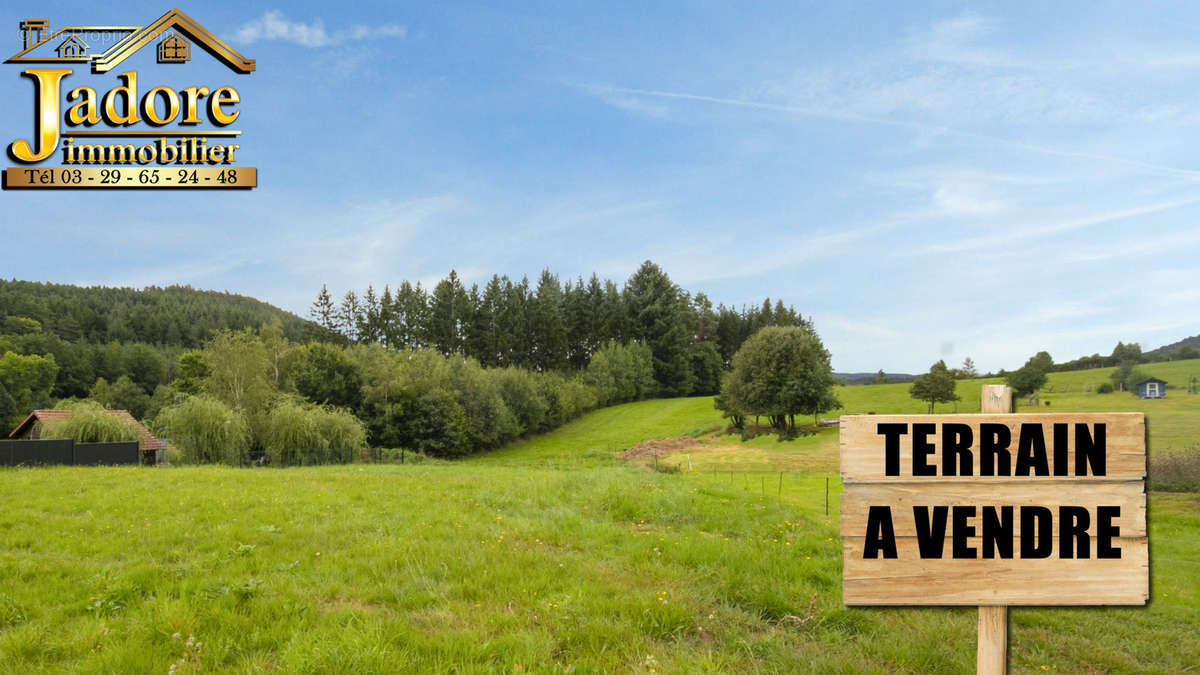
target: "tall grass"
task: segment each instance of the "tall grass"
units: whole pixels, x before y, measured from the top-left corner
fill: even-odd
[[[1176,492],[1200,492],[1200,447],[1192,447],[1179,451],[1152,456],[1149,471],[1149,483],[1152,490]]]

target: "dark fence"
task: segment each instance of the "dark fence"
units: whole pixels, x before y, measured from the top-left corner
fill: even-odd
[[[17,440],[0,442],[0,466],[88,465],[137,465],[141,458],[137,442],[106,443],[76,443],[71,439],[56,440]]]
[[[135,465],[140,462],[140,454],[137,442],[117,442],[115,443],[75,443],[74,448],[74,465]]]

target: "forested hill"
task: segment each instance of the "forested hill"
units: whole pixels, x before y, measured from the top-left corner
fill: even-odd
[[[258,328],[276,318],[281,322],[285,336],[294,341],[309,337],[316,325],[293,314],[253,298],[229,293],[194,289],[189,286],[149,287],[143,289],[90,287],[0,279],[0,333],[20,333],[20,319],[31,319],[39,322],[42,331],[69,342],[83,341],[95,344],[114,342],[151,344],[167,346],[197,347],[216,329]]]
[[[1147,353],[1147,356],[1157,359],[1168,357],[1182,349],[1181,358],[1196,358],[1192,354],[1192,350],[1200,350],[1200,335],[1195,335],[1158,348]]]

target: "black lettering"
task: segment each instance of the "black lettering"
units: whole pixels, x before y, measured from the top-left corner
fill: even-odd
[[[983,546],[982,557],[986,559],[1001,558],[1010,560],[1013,556],[1013,506],[1001,506],[998,513],[996,507],[988,507],[983,509],[981,530]]]
[[[929,423],[912,424],[913,435],[912,466],[914,476],[937,476],[937,467],[929,462],[929,457],[934,451],[935,447],[933,443],[929,442],[928,438],[936,432],[936,424]]]
[[[880,423],[877,427],[877,434],[885,436],[885,476],[900,476],[900,436],[907,434],[908,425],[899,423]]]
[[[1045,441],[1042,426],[1038,424],[1022,424],[1018,444],[1018,450],[1015,473],[1018,476],[1027,476],[1031,475],[1048,476],[1049,472]],[[1034,473],[1030,474],[1031,468]]]
[[[992,423],[982,423],[980,427],[980,476],[1011,476],[1010,455],[1008,449],[1011,442],[1011,433],[1008,425]]]
[[[948,506],[933,506],[932,520],[930,514],[930,506],[913,506],[917,538],[921,559],[941,559],[943,554],[945,534],[948,510]]]
[[[1088,424],[1078,423],[1075,427],[1075,476],[1087,476],[1089,463],[1093,476],[1106,476],[1106,425],[1102,423],[1095,424],[1094,433],[1089,433]]]
[[[973,434],[969,425],[948,423],[943,426],[942,461],[942,474],[946,476],[973,476],[973,454],[970,449],[973,442]],[[957,456],[957,468],[955,459]]]
[[[1061,506],[1059,510],[1059,557],[1065,559],[1078,558],[1085,559],[1090,558],[1090,541],[1087,530],[1090,525],[1090,515],[1086,507],[1074,506]]]
[[[1068,447],[1068,425],[1064,423],[1057,423],[1053,425],[1053,475],[1058,476],[1068,476],[1068,463],[1067,459]]]
[[[894,530],[892,520],[890,506],[869,506],[867,530],[864,546],[863,559],[877,559],[881,550],[885,559],[896,559],[897,555]]]
[[[1113,520],[1120,517],[1120,506],[1097,506],[1097,521],[1096,533],[1097,547],[1097,559],[1121,559],[1121,548],[1113,545],[1113,540],[1120,537],[1120,527],[1113,524]],[[1096,425],[1100,428],[1104,425]]]
[[[975,536],[975,527],[967,523],[967,518],[974,518],[976,514],[976,506],[954,506],[952,510],[952,543],[952,558],[957,559],[977,558],[975,548],[967,545],[969,538]]]
[[[1048,558],[1052,552],[1053,546],[1052,527],[1053,515],[1049,508],[1037,506],[1025,506],[1020,509],[1021,531],[1021,557],[1027,559]]]

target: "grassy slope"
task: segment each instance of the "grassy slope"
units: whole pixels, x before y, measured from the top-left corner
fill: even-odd
[[[0,471],[0,673],[41,669],[124,672],[164,671],[180,658],[182,671],[263,670],[364,672],[397,670],[702,672],[707,671],[964,671],[973,663],[975,615],[970,609],[848,609],[841,607],[836,481],[829,519],[824,514],[823,476],[836,469],[836,431],[793,441],[719,439],[690,454],[695,472],[663,475],[611,460],[614,452],[644,439],[704,433],[721,423],[708,398],[645,402],[599,411],[558,431],[465,463],[412,466],[360,466],[250,471],[211,467],[164,470],[62,468]],[[1152,603],[1146,608],[1012,610],[1013,671],[1184,671],[1200,655],[1200,496],[1151,496]],[[1155,448],[1161,433],[1181,444],[1195,431],[1196,398],[1172,389],[1166,402],[1138,402],[1129,395],[1046,394],[1052,409],[1148,409]],[[900,385],[843,389],[843,400],[850,411],[922,411]],[[740,473],[743,468],[789,469],[781,499],[764,476]],[[978,381],[961,387],[977,401]],[[188,649],[184,642],[190,634],[204,646]],[[719,469],[735,466],[735,481]]]

